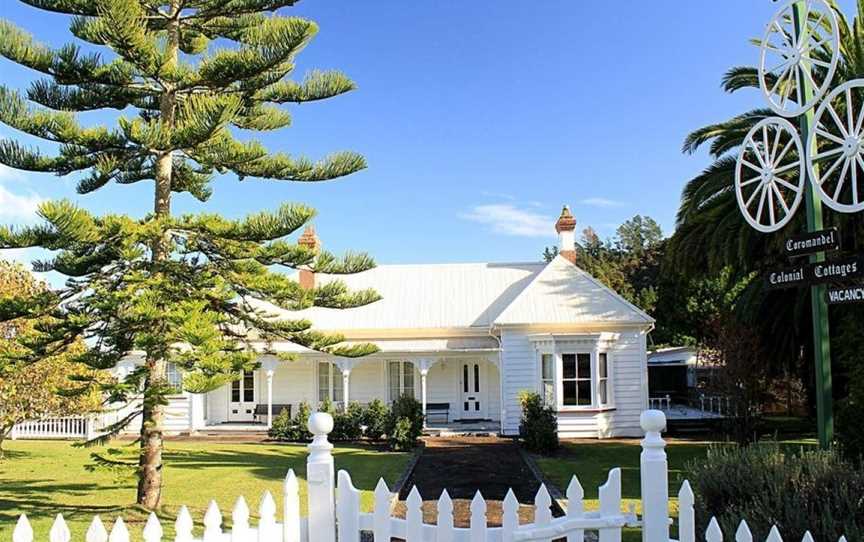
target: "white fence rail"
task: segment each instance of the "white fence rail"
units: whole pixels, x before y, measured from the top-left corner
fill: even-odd
[[[507,493],[502,506],[502,526],[489,528],[486,515],[487,503],[478,491],[470,503],[470,527],[454,527],[453,502],[445,489],[437,502],[437,521],[433,524],[423,523],[422,499],[415,486],[407,498],[405,519],[392,516],[392,494],[382,478],[374,489],[374,510],[368,514],[360,511],[361,492],[353,486],[350,474],[343,470],[335,476],[332,448],[326,437],[333,427],[332,417],[319,412],[310,417],[309,428],[313,435],[306,471],[309,518],[301,518],[298,478],[291,469],[282,485],[284,494],[281,523],[277,521],[277,503],[269,492],[264,492],[258,507],[259,520],[254,528],[250,523],[250,510],[242,495],[236,500],[231,515],[231,528],[223,527],[223,514],[212,500],[203,517],[203,533],[195,538],[193,517],[183,505],[174,523],[174,542],[337,542],[361,542],[361,532],[371,532],[376,542],[390,542],[392,537],[415,542],[546,542],[566,538],[567,542],[594,540],[601,542],[621,542],[623,527],[642,528],[644,542],[697,542],[694,495],[686,480],[679,491],[678,541],[671,541],[668,492],[668,465],[660,432],[665,428],[665,416],[661,411],[649,410],[642,413],[641,424],[645,434],[640,461],[642,517],[638,518],[632,510],[622,512],[621,469],[610,469],[606,482],[599,488],[599,511],[585,512],[583,505],[584,490],[575,475],[567,488],[567,515],[553,519],[551,495],[543,485],[534,499],[535,513],[533,523],[519,524],[519,504],[512,490]],[[109,531],[96,515],[85,535],[85,542],[130,542],[130,532],[122,518],[117,518]],[[143,542],[162,542],[164,533],[158,517],[151,513],[142,531]],[[49,542],[71,542],[72,536],[63,516],[58,514],[49,533]],[[12,542],[34,542],[34,533],[27,517],[21,514],[13,531]],[[722,542],[734,538],[725,538],[716,519],[712,519],[701,541]],[[735,542],[753,542],[753,537],[745,521],[741,522],[734,536]],[[779,531],[773,526],[765,542],[783,542]],[[801,542],[815,542],[808,531]]]
[[[16,425],[11,429],[10,436],[11,440],[22,439],[90,439],[96,435],[96,417],[78,416],[46,418],[26,421]]]

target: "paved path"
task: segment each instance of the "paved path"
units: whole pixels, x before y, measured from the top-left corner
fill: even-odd
[[[425,439],[426,445],[412,475],[403,487],[395,513],[404,517],[404,501],[415,484],[424,500],[424,522],[435,523],[437,515],[436,502],[445,487],[454,503],[454,524],[459,527],[469,527],[470,513],[469,504],[478,489],[487,501],[487,519],[489,526],[499,526],[501,522],[501,505],[508,488],[512,488],[520,504],[520,522],[525,523],[533,520],[533,499],[540,485],[523,460],[516,445],[511,440],[494,437],[432,437]]]

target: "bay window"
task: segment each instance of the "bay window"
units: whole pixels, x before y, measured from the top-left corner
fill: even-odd
[[[601,406],[605,406],[609,404],[608,375],[608,358],[607,353],[601,351],[598,355],[598,377],[597,386],[599,403]]]
[[[555,407],[555,371],[554,356],[551,354],[541,354],[541,396],[545,405]]]
[[[564,406],[588,406],[592,405],[591,388],[592,375],[591,366],[591,353],[568,353],[562,355],[562,402]]]
[[[568,349],[565,344],[555,348],[549,343],[547,352],[539,351],[538,384],[538,391],[545,405],[558,409],[589,409],[612,408],[614,401],[611,379],[612,361],[607,352],[589,347],[584,349],[580,348]]]

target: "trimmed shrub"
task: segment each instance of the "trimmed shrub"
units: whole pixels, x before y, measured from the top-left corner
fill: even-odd
[[[395,420],[393,427],[389,433],[388,440],[392,449],[398,451],[405,451],[413,449],[416,443],[417,437],[420,435],[415,436],[412,429],[412,423],[410,419],[405,417],[400,417]]]
[[[387,428],[389,416],[389,409],[380,399],[373,399],[362,412],[362,423],[365,427],[364,433],[367,438],[378,441],[385,435]]]
[[[559,446],[557,419],[553,409],[544,405],[541,396],[535,392],[523,391],[519,395],[522,412],[520,427],[520,437],[525,447],[530,451],[541,454],[549,454],[555,451]]]
[[[746,519],[756,540],[765,540],[772,524],[777,524],[784,539],[799,540],[808,529],[816,540],[836,540],[843,534],[850,540],[864,540],[864,473],[842,459],[836,451],[811,451],[787,452],[777,444],[758,444],[745,447],[729,445],[710,448],[706,459],[689,463],[690,481],[696,497],[697,532],[704,532],[711,517],[715,516],[724,532],[733,533],[742,519]]]
[[[272,427],[268,432],[269,437],[275,439],[283,441],[302,442],[306,442],[311,441],[312,436],[307,427],[309,417],[311,413],[310,406],[305,402],[301,402],[294,417],[290,417],[287,410],[283,410],[274,418]]]
[[[331,440],[336,441],[355,441],[360,439],[363,433],[362,429],[364,409],[357,402],[350,402],[346,411],[340,411],[333,414],[334,422],[334,428],[330,436]]]
[[[386,432],[391,445],[402,450],[413,448],[417,440],[421,436],[423,427],[423,417],[422,406],[419,401],[407,395],[402,395],[392,403]]]

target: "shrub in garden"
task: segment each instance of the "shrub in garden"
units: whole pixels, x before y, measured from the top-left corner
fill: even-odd
[[[520,427],[520,436],[525,447],[532,452],[543,454],[549,454],[555,451],[559,446],[557,421],[554,410],[550,407],[545,406],[540,395],[536,392],[522,391],[519,396],[522,412]]]
[[[785,540],[799,540],[808,529],[816,540],[836,540],[843,534],[850,540],[864,540],[864,473],[842,459],[836,451],[809,451],[787,452],[777,444],[760,444],[743,447],[731,445],[711,448],[706,459],[688,464],[689,478],[696,497],[697,532],[704,532],[711,517],[715,515],[725,533],[734,533],[741,519],[746,519],[756,540],[765,540],[772,524],[777,524]]]
[[[387,429],[389,414],[389,409],[382,401],[376,398],[369,403],[363,411],[362,416],[362,423],[365,427],[364,435],[371,440],[381,440]]]
[[[350,402],[346,411],[340,411],[333,414],[334,422],[334,428],[329,438],[334,441],[355,441],[360,439],[363,434],[362,427],[364,410],[359,403]]]
[[[422,406],[419,401],[407,395],[402,395],[391,404],[386,433],[391,444],[398,441],[399,449],[408,449],[413,447],[422,433],[423,425],[423,417]]]
[[[311,440],[312,436],[308,429],[308,420],[312,410],[307,402],[301,402],[298,406],[296,414],[293,418],[289,415],[287,410],[283,410],[274,418],[272,427],[268,432],[269,437],[277,440],[297,442],[307,442]]]

